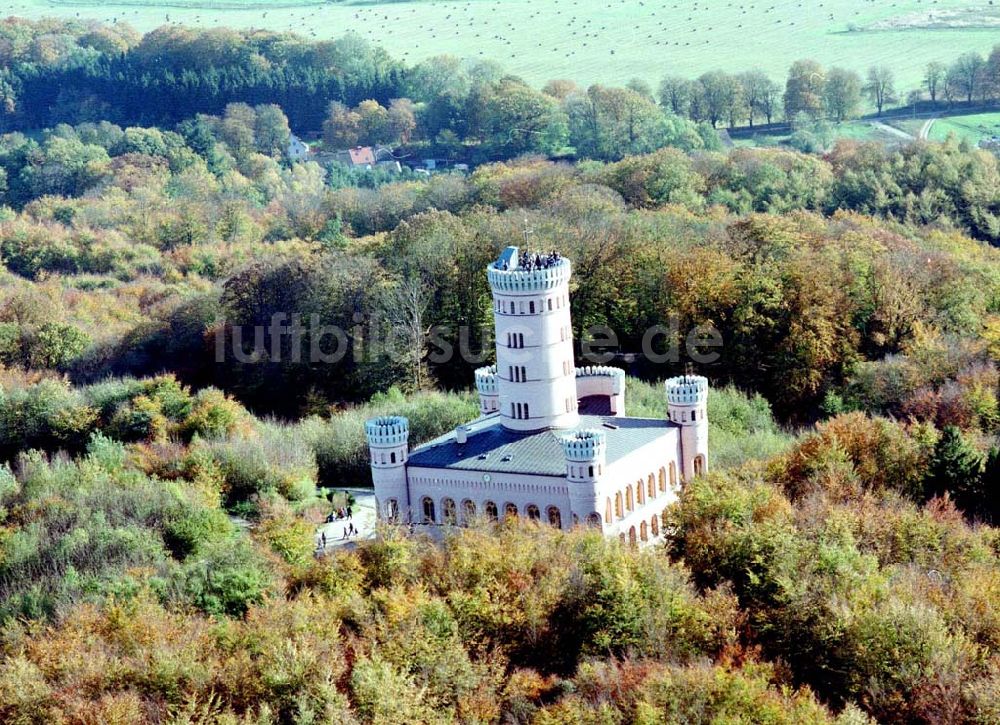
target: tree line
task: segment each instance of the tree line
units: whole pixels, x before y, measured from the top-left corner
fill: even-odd
[[[352,33],[333,41],[309,42],[295,35],[221,29],[202,31],[167,25],[142,37],[123,24],[109,27],[88,23],[9,19],[0,24],[0,39],[6,40],[0,77],[0,125],[9,131],[102,121],[126,125],[170,127],[200,114],[219,115],[229,103],[282,107],[292,128],[300,134],[322,136],[332,150],[363,144],[418,144],[425,151],[477,161],[512,157],[525,152],[555,155],[575,152],[588,157],[614,159],[675,144],[688,149],[718,146],[712,130],[673,116],[657,105],[649,89],[592,87],[585,92],[558,81],[539,91],[492,62],[473,62],[442,56],[408,67]]]
[[[840,67],[825,68],[815,60],[807,59],[796,61],[789,70],[784,87],[758,69],[735,74],[718,71],[706,72],[694,80],[675,75],[663,78],[659,87],[659,103],[674,114],[698,122],[709,122],[712,126],[751,127],[762,121],[769,125],[782,119],[791,123],[801,116],[840,122],[861,116],[866,106],[874,109],[879,117],[886,110],[899,104],[914,106],[929,101],[932,107],[944,103],[950,108],[957,102],[991,104],[1000,99],[1000,45],[986,57],[976,51],[965,53],[951,63],[931,62],[926,66],[921,87],[908,90],[898,88],[893,69],[887,65],[873,65],[863,74]]]

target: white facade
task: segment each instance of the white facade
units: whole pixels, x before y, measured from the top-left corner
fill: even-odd
[[[292,134],[289,139],[287,154],[290,161],[295,162],[303,161],[309,156],[310,152],[308,145],[304,143],[301,139],[294,134]]]
[[[517,516],[540,520],[565,529],[586,524],[636,545],[656,540],[662,533],[661,513],[675,497],[682,481],[708,471],[707,379],[695,375],[667,380],[668,419],[625,418],[625,372],[611,367],[575,367],[569,301],[570,261],[557,255],[528,255],[511,246],[487,270],[493,294],[497,344],[496,365],[476,370],[475,381],[480,397],[480,418],[410,452],[408,445],[408,422],[402,417],[375,418],[366,424],[378,512],[383,520],[426,525],[459,525],[476,516],[496,519]]]

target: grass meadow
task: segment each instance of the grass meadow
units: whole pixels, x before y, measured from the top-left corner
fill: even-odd
[[[442,0],[317,2],[313,0],[194,0],[95,2],[84,0],[20,0],[0,3],[2,15],[78,17],[129,23],[144,32],[172,21],[198,27],[252,27],[295,32],[314,38],[336,37],[350,30],[377,42],[409,62],[444,53],[494,59],[535,84],[554,78],[570,78],[582,83],[622,83],[635,76],[654,83],[667,73],[694,76],[711,69],[737,71],[756,66],[781,79],[792,61],[805,57],[862,71],[872,64],[885,63],[895,70],[901,89],[918,85],[927,61],[950,61],[967,50],[987,51],[998,39],[1000,12],[980,2],[981,10],[970,9],[969,0],[897,0],[889,3],[866,0],[643,0],[470,0],[456,3]]]
[[[932,127],[929,136],[931,140],[942,141],[952,134],[961,139],[965,139],[974,145],[987,138],[1000,135],[1000,113],[984,113],[943,118],[937,120]]]

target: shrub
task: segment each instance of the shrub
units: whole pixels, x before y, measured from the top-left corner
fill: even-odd
[[[183,598],[207,613],[215,615],[243,616],[251,606],[261,604],[274,584],[274,580],[265,563],[256,553],[246,539],[241,537],[203,546],[198,559],[189,561],[175,577]]]
[[[244,408],[216,388],[206,388],[198,392],[192,403],[188,405],[186,415],[180,427],[183,436],[188,440],[196,435],[205,438],[222,438],[232,435],[248,425],[249,417]]]

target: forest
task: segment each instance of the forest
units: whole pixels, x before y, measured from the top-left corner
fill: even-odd
[[[287,159],[288,137],[309,111],[329,135],[383,128],[419,136],[433,102],[394,95],[405,74],[378,49],[261,37],[211,45],[214,34],[192,34],[184,57],[176,28],[138,38],[121,27],[83,28],[70,44],[44,24],[3,23],[8,131],[0,142],[0,721],[15,723],[689,723],[992,723],[1000,719],[1000,370],[1000,172],[996,155],[956,141],[887,147],[843,140],[823,155],[776,149],[723,149],[708,125],[658,111],[677,133],[666,143],[571,159],[515,145],[469,172],[395,176]],[[471,360],[434,354],[443,344],[489,363],[493,309],[483,269],[505,246],[525,238],[573,260],[572,312],[579,349],[609,328],[617,340],[601,347],[628,375],[627,414],[662,418],[666,409],[661,380],[689,366],[710,378],[711,473],[686,482],[661,515],[666,544],[638,551],[585,530],[561,531],[531,522],[476,522],[446,532],[443,543],[386,526],[377,539],[316,557],[314,534],[342,487],[369,485],[364,419],[389,412],[409,417],[413,445],[430,439],[477,415]],[[48,48],[71,55],[102,46],[89,67],[128,78],[143,56],[182,85],[198,83],[191,59],[252,50],[261,73],[303,74],[318,90],[291,99],[231,90],[196,108],[180,96],[142,111],[140,93],[117,91],[80,119],[31,96],[60,64],[28,57]],[[278,314],[344,330],[345,354],[332,363],[296,355],[270,325]],[[723,343],[713,362],[641,356],[646,333],[658,328],[657,353],[701,327],[717,331]],[[315,67],[341,67],[355,61],[353,80],[319,90]],[[550,95],[501,76],[493,81],[526,103]],[[63,109],[87,108],[68,95]]]

